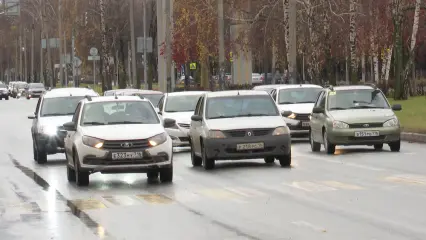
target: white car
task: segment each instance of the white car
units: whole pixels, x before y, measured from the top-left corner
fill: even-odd
[[[193,166],[198,166],[203,165],[206,170],[213,169],[217,160],[231,160],[264,158],[265,163],[273,163],[277,158],[282,166],[289,166],[291,163],[291,142],[290,131],[281,115],[286,113],[280,113],[276,105],[269,94],[263,91],[243,90],[237,90],[235,91],[229,91],[211,92],[207,93],[200,98],[197,104],[195,112],[191,118],[192,120],[189,134],[191,143],[191,158]]]
[[[271,96],[277,104],[280,111],[287,111],[291,113],[287,116],[283,116],[286,122],[291,131],[292,136],[309,136],[309,131],[310,117],[312,110],[320,92],[323,90],[323,86],[308,84],[291,84],[287,85],[282,85],[276,88],[271,92]]]
[[[157,179],[159,175],[162,182],[171,182],[173,178],[173,154],[172,140],[165,131],[164,127],[174,126],[176,121],[168,119],[160,119],[150,101],[136,96],[106,96],[93,99],[89,97],[81,101],[78,105],[72,121],[64,124],[64,129],[68,131],[65,143],[65,147],[67,162],[67,171],[68,181],[75,182],[79,186],[85,186],[89,184],[89,175],[96,172],[107,173],[147,173],[149,180]]]
[[[269,93],[269,94],[275,89],[281,86],[282,86],[284,85],[275,84],[271,84],[269,85],[260,85],[253,87],[253,90],[260,91],[265,91]]]
[[[206,91],[186,91],[180,92],[167,93],[160,101],[158,105],[158,113],[164,118],[174,119],[177,122],[174,126],[166,128],[167,133],[169,134],[173,141],[173,146],[178,147],[189,146],[189,142],[188,133],[192,116],[194,112],[197,103],[199,99],[202,94],[206,93]]]
[[[47,155],[65,152],[64,151],[64,139],[67,132],[62,129],[62,125],[67,122],[71,121],[72,118],[78,103],[87,95],[95,97],[100,95],[91,89],[83,88],[59,88],[48,91],[39,98],[34,113],[28,116],[28,118],[33,120],[31,129],[31,133],[33,141],[33,146],[34,160],[39,164],[43,164],[47,162]]]

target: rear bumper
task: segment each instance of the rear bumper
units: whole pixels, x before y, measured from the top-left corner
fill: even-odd
[[[360,129],[356,128],[352,129],[336,129],[328,130],[328,139],[332,144],[339,145],[367,145],[387,143],[398,141],[400,140],[401,132],[399,127],[383,127],[379,128],[374,128],[366,129],[364,128]],[[369,137],[355,137],[355,133],[360,131],[379,131],[379,136]]]
[[[248,159],[252,159],[268,157],[277,157],[290,154],[291,150],[291,137],[287,134],[288,135],[274,136],[263,136],[247,138],[236,138],[214,139],[205,139],[203,142],[205,149],[207,157],[217,160],[229,160]],[[264,148],[255,150],[243,150],[241,151],[237,150],[237,144],[252,143],[260,143],[260,142],[264,143]]]

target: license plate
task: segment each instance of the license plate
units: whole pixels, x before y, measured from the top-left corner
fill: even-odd
[[[302,122],[302,127],[309,127],[310,126],[310,122]]]
[[[372,137],[381,135],[379,133],[379,131],[358,131],[360,132],[355,132],[355,137]]]
[[[264,147],[264,143],[260,142],[261,143],[251,143],[241,144],[237,144],[237,149],[238,151],[245,150],[246,150],[263,149]]]
[[[115,152],[117,153],[112,153],[112,158],[113,160],[126,159],[139,159],[143,158],[143,152]]]

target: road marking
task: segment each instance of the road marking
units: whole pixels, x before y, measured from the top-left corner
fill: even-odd
[[[225,189],[239,195],[247,198],[260,197],[265,196],[266,194],[257,190],[248,188],[240,187],[235,187],[233,188],[229,187],[225,187]]]
[[[106,205],[100,201],[92,198],[90,199],[79,199],[71,200],[72,205],[76,207],[77,209],[81,211],[88,210],[101,209],[106,208]]]
[[[341,182],[335,181],[324,181],[320,182],[328,186],[339,189],[354,190],[359,190],[364,189],[361,187],[356,185],[346,184]]]
[[[311,223],[304,221],[295,221],[291,223],[299,227],[303,227],[308,228],[315,231],[325,233],[328,231],[325,228],[317,226]]]
[[[419,184],[422,185],[426,185],[426,176],[418,175],[396,175],[394,176],[390,176],[385,178],[386,181],[388,181],[396,183],[401,183],[417,185]]]
[[[220,200],[228,200],[235,199],[239,197],[240,196],[228,190],[222,189],[205,189],[200,191],[198,191],[202,194],[208,197],[209,197]]]
[[[200,200],[200,196],[197,194],[187,190],[182,190],[184,191],[179,191],[172,193],[170,197],[175,200],[179,202],[195,202],[199,200]]]
[[[315,192],[334,191],[338,189],[331,187],[325,185],[312,182],[304,181],[300,182],[293,182],[289,185],[292,187],[309,192]],[[284,185],[288,185],[287,183],[283,183]]]
[[[145,194],[141,195],[137,195],[136,197],[139,199],[143,200],[152,204],[168,204],[173,203],[173,201],[172,199],[162,195],[156,194]]]
[[[126,206],[137,205],[138,203],[139,202],[129,196],[125,196],[121,195],[119,196],[105,196],[101,197],[103,198],[110,203],[114,205],[121,206]]]

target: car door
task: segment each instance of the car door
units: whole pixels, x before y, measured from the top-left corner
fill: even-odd
[[[40,97],[37,103],[36,108],[34,112],[34,115],[35,117],[32,122],[31,132],[34,139],[34,137],[37,133],[38,135],[38,128],[39,116],[40,118],[39,114],[42,103],[42,97]]]
[[[322,117],[321,118],[322,112],[321,114],[317,113],[312,113],[311,115],[311,119],[310,123],[311,125],[311,129],[313,136],[314,140],[317,141],[319,137],[320,138],[322,139],[321,135],[322,123],[321,121]],[[314,106],[314,108],[318,107],[323,108],[321,107],[325,108],[325,91],[322,91],[319,95],[316,102]]]
[[[202,122],[198,121],[192,121],[191,119],[192,138],[194,150],[195,153],[201,153],[201,150],[200,139],[202,128]],[[198,101],[196,109],[194,113],[194,115],[201,116],[203,116],[204,101],[205,97],[203,96],[201,96]]]
[[[69,163],[72,167],[73,164],[72,159],[73,159],[72,152],[73,145],[76,133],[76,131],[71,131],[67,131],[67,135],[65,139],[64,140],[65,146],[65,150],[66,154],[68,154]],[[72,121],[75,125],[75,129],[77,130],[77,128],[79,123],[78,119],[79,120],[82,104],[81,101],[77,106],[75,112],[73,116]]]

